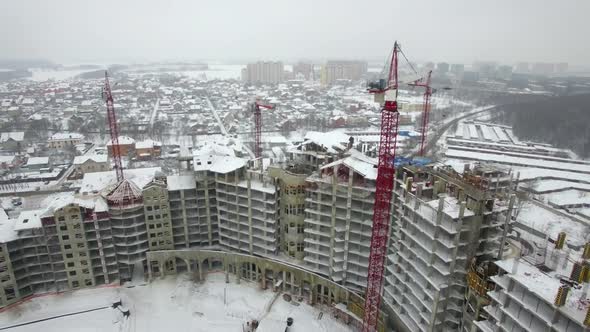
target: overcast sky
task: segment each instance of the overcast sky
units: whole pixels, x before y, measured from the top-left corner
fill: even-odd
[[[60,62],[105,61],[279,59],[283,60],[341,58],[385,58],[395,39],[400,41],[406,54],[414,61],[428,60],[471,63],[476,60],[494,60],[507,63],[522,61],[568,62],[573,65],[590,63],[589,26],[590,0],[380,0],[364,1],[334,0],[124,0],[0,0],[0,58],[42,58]]]

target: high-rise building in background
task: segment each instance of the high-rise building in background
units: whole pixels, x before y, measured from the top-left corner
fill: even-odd
[[[455,75],[457,78],[461,78],[462,77],[465,70],[465,66],[462,64],[452,64],[450,67],[450,69],[451,73]]]
[[[478,61],[473,64],[473,71],[475,71],[479,73],[479,78],[482,79],[494,79],[496,70],[497,64],[496,62],[488,61]]]
[[[293,66],[293,74],[295,79],[301,77],[306,80],[313,79],[314,74],[313,71],[314,67],[312,63],[299,62],[294,65]]]
[[[515,72],[523,74],[531,72],[530,71],[530,64],[527,62],[518,62],[515,68]]]
[[[322,68],[321,76],[321,80],[322,84],[326,85],[330,85],[335,83],[336,81],[344,79],[345,80],[360,80],[367,74],[368,66],[367,62],[363,61],[328,61]]]
[[[512,76],[512,66],[504,65],[500,66],[499,66],[496,73],[496,78],[506,80],[510,80]]]
[[[284,66],[282,62],[257,62],[248,64],[246,68],[242,69],[242,81],[249,83],[276,84],[283,82],[284,78]]]
[[[439,74],[446,74],[449,70],[450,67],[448,63],[444,62],[441,62],[436,65],[436,72]]]
[[[569,67],[568,63],[564,62],[560,62],[562,63],[556,63],[555,66],[555,72],[558,73],[565,73],[567,72]]]
[[[541,75],[549,75],[554,73],[555,71],[555,64],[553,63],[549,63],[537,62],[539,63],[534,63],[531,68],[531,72],[532,74]]]

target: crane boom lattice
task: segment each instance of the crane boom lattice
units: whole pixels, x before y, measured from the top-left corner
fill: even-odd
[[[114,165],[118,182],[120,182],[124,179],[123,170],[121,159],[121,155],[119,143],[118,125],[117,124],[115,112],[114,103],[109,81],[107,71],[105,71],[105,76],[104,97],[106,101],[107,111],[107,118],[109,126],[110,132],[111,141],[112,155],[115,165]]]
[[[395,89],[392,100],[385,100],[381,113],[381,125],[378,161],[378,172],[377,176],[373,217],[372,231],[364,311],[363,332],[377,331],[382,293],[384,268],[391,216],[391,202],[395,172],[394,163],[397,141],[399,118],[397,99],[398,77],[398,46],[397,41],[394,46],[387,86],[383,92]]]

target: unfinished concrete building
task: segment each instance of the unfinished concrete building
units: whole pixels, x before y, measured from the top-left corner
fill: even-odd
[[[334,132],[323,133],[319,132],[308,132],[304,138],[304,141],[288,151],[289,159],[298,164],[308,166],[317,169],[323,165],[331,162],[338,158],[338,154],[345,152],[352,144],[351,137],[341,132],[332,131]]]
[[[586,262],[577,265],[570,261],[565,250],[553,253],[558,261],[554,266],[543,268],[544,272],[530,263],[524,258],[513,258],[496,262],[499,273],[491,278],[495,284],[494,290],[487,291],[492,303],[484,308],[488,315],[486,320],[475,321],[476,331],[492,332],[501,331],[554,331],[577,332],[588,331],[590,327],[590,308],[587,298],[588,284],[587,267]]]
[[[40,218],[41,210],[25,211],[15,220],[6,220],[3,229],[3,249],[6,260],[2,267],[7,269],[3,273],[3,288],[6,304],[12,303],[21,298],[39,292],[55,288],[56,279],[59,279],[62,289],[67,287],[67,281],[64,269],[63,259],[58,242],[50,247],[45,237]]]
[[[267,256],[278,254],[279,244],[279,219],[278,200],[279,194],[272,179],[256,171],[250,171],[243,165],[237,168],[229,167],[215,170],[216,198],[218,207],[219,235],[219,242],[222,247],[227,249],[245,253]],[[238,166],[237,161],[234,165]]]
[[[134,269],[144,269],[146,263],[145,254],[149,248],[142,193],[141,189],[132,181],[125,179],[118,184],[107,196],[107,200],[118,264],[120,277],[121,281],[131,280]]]
[[[202,185],[197,191],[197,178],[193,175],[176,175],[167,177],[167,184],[171,216],[173,240],[176,249],[211,246],[213,242],[212,228],[206,211],[210,211],[207,206],[205,189]]]
[[[288,164],[283,167],[277,166],[269,167],[268,172],[271,177],[275,178],[280,189],[280,248],[282,252],[299,261],[302,261],[304,257],[304,249],[305,245],[304,240],[305,217],[306,179],[312,172],[312,168],[301,164]]]
[[[144,188],[142,193],[143,197],[143,204],[145,217],[145,221],[147,228],[149,250],[169,250],[174,249],[173,230],[171,221],[169,197],[165,179],[156,177],[153,181],[147,184]]]
[[[394,187],[393,206],[395,221],[390,240],[390,252],[387,258],[384,294],[384,302],[399,320],[398,324],[411,331],[455,330],[459,328],[464,304],[467,284],[467,269],[473,258],[496,258],[501,251],[508,227],[514,198],[506,196],[494,196],[492,192],[473,185],[461,175],[448,168],[420,168],[409,166],[398,170]]]
[[[367,157],[355,150],[348,150],[348,156],[323,166],[320,171],[307,178],[307,190],[305,228],[305,261],[307,265],[329,277],[337,283],[360,290],[366,287],[366,281],[372,226],[372,217],[376,175],[377,177],[376,160]]]

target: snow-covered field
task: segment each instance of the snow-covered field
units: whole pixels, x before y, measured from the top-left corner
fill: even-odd
[[[289,332],[335,331],[342,332],[354,330],[325,312],[318,320],[320,310],[302,302],[297,305],[287,302],[280,295],[265,315],[265,310],[271,302],[275,294],[269,290],[260,290],[257,284],[249,283],[242,280],[241,284],[235,284],[235,277],[230,275],[230,283],[225,284],[225,275],[221,273],[210,273],[204,283],[194,283],[188,275],[173,276],[129,288],[125,287],[106,287],[82,290],[38,297],[0,313],[0,328],[50,317],[102,307],[108,308],[12,328],[10,331],[21,332],[41,331],[46,332],[104,332],[149,331],[200,332],[210,331],[219,332],[241,332],[243,323],[252,319],[262,319],[258,332],[283,331],[287,317],[294,317],[294,323]],[[130,318],[125,318],[119,310],[107,307],[121,298],[124,307],[130,310]]]

